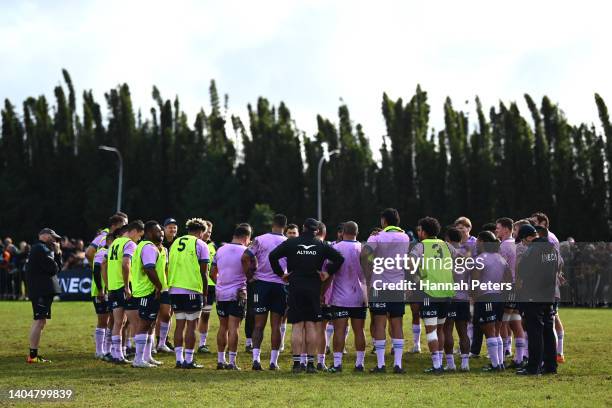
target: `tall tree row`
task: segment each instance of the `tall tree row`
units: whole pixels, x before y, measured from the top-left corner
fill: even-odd
[[[378,211],[389,206],[399,208],[404,226],[411,228],[422,215],[435,215],[446,225],[462,214],[471,218],[476,229],[500,216],[524,217],[541,210],[551,217],[551,229],[564,238],[570,234],[580,240],[611,240],[612,157],[612,125],[603,97],[594,95],[603,133],[591,124],[570,124],[559,107],[546,96],[539,103],[525,94],[527,112],[521,112],[516,102],[486,108],[475,98],[475,118],[457,108],[448,97],[443,105],[444,128],[436,130],[430,128],[428,94],[419,86],[411,97],[394,99],[383,93],[381,109],[386,129],[377,161],[373,156],[370,141],[361,125],[353,120],[346,104],[339,105],[337,118],[316,117],[317,132],[310,136],[298,129],[285,103],[274,104],[262,97],[247,107],[247,117],[228,116],[228,95],[220,96],[213,80],[210,85],[208,107],[189,119],[181,108],[179,97],[165,98],[155,86],[152,90],[153,109],[144,113],[133,106],[128,84],[122,84],[106,92],[102,103],[96,101],[91,90],[82,93],[81,106],[77,106],[75,88],[67,71],[63,71],[63,84],[56,87],[52,104],[44,96],[30,97],[19,106],[6,99],[1,109],[2,129],[0,140],[0,234],[28,240],[43,226],[50,226],[67,235],[89,238],[116,209],[118,160],[111,152],[99,150],[101,144],[119,148],[124,166],[123,210],[133,217],[160,220],[170,215],[182,221],[193,216],[209,218],[215,225],[215,238],[227,241],[236,222],[252,221],[260,234],[275,211],[286,213],[292,223],[317,214],[317,169],[324,148],[339,152],[322,165],[323,220],[332,228],[341,221],[354,220],[361,226],[361,239],[378,223]]]

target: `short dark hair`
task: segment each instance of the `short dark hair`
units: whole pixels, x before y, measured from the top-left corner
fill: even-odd
[[[326,224],[320,221],[319,220],[319,225],[317,231],[317,233],[321,233],[324,229],[327,232]]]
[[[126,231],[134,231],[132,230],[140,231],[144,231],[145,226],[142,220],[135,220],[126,225]]]
[[[394,208],[386,208],[381,212],[380,217],[381,218],[385,220],[385,221],[388,226],[399,226],[400,222],[400,217],[398,211]]]
[[[483,243],[483,248],[484,252],[493,253],[499,251],[500,243],[493,233],[489,231],[483,231],[478,234],[477,239]]]
[[[423,231],[427,234],[428,237],[433,237],[437,236],[440,232],[441,228],[439,221],[435,218],[427,216],[419,220],[417,224],[421,229]]]
[[[249,223],[242,223],[237,225],[234,231],[233,236],[239,238],[246,237],[250,237],[252,232],[252,229]]]
[[[342,224],[342,233],[344,234],[353,235],[357,235],[358,233],[358,225],[356,222],[352,221],[347,221]]]
[[[118,214],[114,214],[109,218],[108,223],[109,227],[112,227],[113,225],[122,224],[127,218]]]
[[[114,214],[116,216],[117,216],[121,217],[127,220],[128,219],[128,215],[126,213],[119,211]]]
[[[273,220],[273,225],[283,228],[287,225],[287,217],[283,214],[275,214]]]
[[[547,215],[545,213],[541,212],[536,212],[531,215],[531,218],[536,219],[538,223],[545,222],[547,227],[549,227],[549,219]]]
[[[297,229],[299,228],[297,224],[291,223],[286,226],[286,230],[291,229]]]
[[[154,220],[149,220],[151,221],[147,221],[144,225],[144,230],[146,235],[147,234],[151,232],[155,227],[155,226],[159,226],[159,224],[158,222]]]
[[[453,242],[461,242],[461,234],[457,228],[453,226],[450,226],[446,228],[446,230],[445,235],[448,241]]]
[[[500,224],[501,226],[510,230],[510,232],[513,228],[514,222],[511,218],[505,217],[503,217],[496,220],[496,224]]]
[[[191,232],[195,232],[202,231],[206,232],[208,228],[205,220],[204,220],[200,218],[193,218],[188,220],[187,219],[186,225],[187,231],[191,233]]]
[[[482,226],[482,230],[486,231],[495,232],[496,226],[496,224],[494,223],[487,223]]]

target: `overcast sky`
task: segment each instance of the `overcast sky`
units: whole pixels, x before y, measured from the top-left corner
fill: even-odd
[[[178,95],[191,121],[201,105],[208,110],[208,83],[214,77],[221,93],[229,93],[231,111],[246,118],[246,104],[263,95],[275,104],[285,100],[300,128],[311,134],[315,131],[317,112],[335,121],[340,98],[349,106],[353,121],[361,123],[376,146],[385,130],[380,108],[383,90],[394,98],[409,99],[418,83],[429,93],[433,126],[441,128],[443,100],[450,95],[456,107],[473,108],[473,97],[478,94],[486,107],[502,101],[520,101],[522,112],[527,113],[521,96],[528,92],[538,101],[545,94],[560,105],[572,122],[598,123],[593,93],[598,92],[612,105],[612,73],[610,7],[601,1],[521,1],[505,2],[477,1],[172,1],[5,1],[0,2],[0,96],[18,105],[28,96],[53,93],[53,87],[61,82],[61,68],[68,68],[79,94],[85,89],[92,89],[102,105],[104,92],[120,83],[128,82],[136,105],[146,114],[152,105],[151,88],[155,83],[165,99]]]

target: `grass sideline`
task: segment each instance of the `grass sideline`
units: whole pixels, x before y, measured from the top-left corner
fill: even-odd
[[[472,372],[432,376],[421,373],[430,363],[429,353],[404,356],[406,375],[353,373],[354,351],[351,332],[348,355],[344,358],[345,372],[336,374],[290,375],[291,358],[290,347],[279,357],[281,372],[251,372],[250,356],[244,353],[244,337],[239,348],[238,362],[244,371],[216,371],[216,315],[211,318],[210,343],[212,354],[198,356],[198,361],[206,366],[201,370],[175,370],[173,355],[160,355],[165,365],[157,369],[139,370],[126,366],[117,366],[93,359],[93,332],[95,321],[93,306],[87,302],[54,302],[52,317],[43,334],[41,354],[54,362],[49,365],[26,365],[25,360],[28,350],[27,339],[31,318],[30,302],[4,302],[0,303],[0,336],[2,343],[0,350],[0,405],[37,406],[41,401],[7,401],[7,389],[72,389],[76,396],[65,402],[47,402],[52,406],[151,406],[178,407],[200,405],[217,407],[230,406],[335,406],[444,406],[449,407],[510,406],[514,407],[533,406],[612,406],[612,356],[609,350],[612,331],[612,311],[597,309],[560,309],[566,335],[565,351],[567,363],[560,366],[560,374],[554,377],[526,378],[517,376],[510,370],[502,374],[481,373],[479,369],[489,361],[485,358],[471,360]],[[269,357],[269,335],[262,352],[262,363],[266,368]],[[406,345],[411,344],[410,318],[405,318]],[[368,344],[366,370],[376,363]]]

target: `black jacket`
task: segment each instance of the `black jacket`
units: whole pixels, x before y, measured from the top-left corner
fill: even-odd
[[[29,257],[26,266],[26,279],[28,295],[31,298],[42,296],[52,296],[61,293],[59,282],[57,275],[61,269],[62,259],[60,254],[54,254],[52,250],[41,240],[32,245]]]
[[[517,291],[517,300],[521,302],[544,302],[542,303],[554,302],[556,281],[559,270],[559,254],[551,243],[548,242],[547,238],[537,238],[530,243],[520,262],[517,267],[517,277],[521,282],[521,286]]]
[[[327,259],[330,263],[327,271],[331,276],[337,271],[344,261],[343,256],[329,244],[314,237],[312,233],[304,232],[301,236],[288,239],[275,248],[269,255],[269,260],[272,268],[275,274],[282,276],[283,272],[279,262],[281,258],[287,258],[287,271],[292,274],[289,277],[289,283],[297,282],[307,283],[320,283],[320,278],[318,272],[322,270],[323,263]]]

